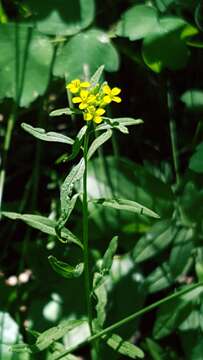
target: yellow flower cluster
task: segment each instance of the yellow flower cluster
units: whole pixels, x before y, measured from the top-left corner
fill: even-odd
[[[78,104],[79,108],[83,113],[84,120],[88,121],[92,120],[94,122],[98,124],[102,121],[102,116],[106,112],[105,107],[113,101],[117,103],[121,103],[121,98],[118,96],[122,90],[118,87],[110,88],[106,83],[100,86],[98,84],[95,86],[91,85],[90,82],[84,81],[86,82],[82,82],[78,79],[73,80],[66,86],[73,95],[72,101],[74,104]]]

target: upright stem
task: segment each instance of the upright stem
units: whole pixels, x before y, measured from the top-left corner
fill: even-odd
[[[84,142],[84,149],[83,151],[84,153],[85,169],[83,177],[83,234],[84,256],[84,265],[85,285],[85,289],[86,303],[88,319],[89,326],[91,334],[93,334],[92,321],[92,306],[91,302],[90,283],[89,257],[89,246],[88,221],[88,212],[87,191],[87,157],[89,138],[89,128],[88,128],[85,135]]]

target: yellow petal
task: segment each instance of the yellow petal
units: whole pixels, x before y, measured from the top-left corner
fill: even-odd
[[[81,103],[82,99],[79,97],[73,97],[72,100],[73,103]]]
[[[114,87],[111,92],[112,94],[112,95],[116,96],[117,95],[121,92],[121,89],[117,87]]]
[[[108,85],[104,85],[103,88],[102,88],[104,93],[108,95],[111,93],[111,90],[109,86]]]
[[[89,105],[85,102],[81,102],[79,106],[80,109],[82,110],[87,108],[88,106]]]
[[[79,85],[83,88],[87,88],[90,87],[90,83],[88,82],[83,82]]]
[[[87,90],[81,90],[80,93],[80,97],[84,100],[86,100],[89,94],[89,91]]]
[[[116,96],[115,96],[111,99],[117,103],[120,103],[122,101],[120,97]]]
[[[102,122],[102,118],[99,116],[95,116],[93,120],[94,122],[98,124]]]
[[[105,95],[107,96],[104,96],[103,101],[107,104],[109,104],[112,100],[110,96],[109,95]]]
[[[105,110],[101,108],[98,108],[96,111],[96,115],[99,115],[100,116],[104,114],[105,112]]]
[[[88,121],[92,120],[93,116],[93,115],[88,112],[84,113],[84,120]]]
[[[96,100],[96,96],[92,95],[89,95],[87,101],[89,104],[94,102]]]

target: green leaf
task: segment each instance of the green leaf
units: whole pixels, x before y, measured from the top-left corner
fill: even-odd
[[[155,339],[160,339],[172,333],[186,318],[191,311],[191,303],[180,298],[181,299],[176,299],[166,303],[161,306],[158,312],[155,324],[154,325],[153,331],[153,335]]]
[[[56,221],[50,219],[39,215],[25,214],[20,214],[13,212],[1,212],[2,215],[10,219],[15,220],[20,220],[24,222],[30,226],[45,233],[49,235],[56,236],[55,228],[56,226]],[[81,243],[77,237],[70,231],[66,228],[64,228],[61,233],[62,239],[60,239],[64,242],[72,242],[78,245],[82,248],[83,247]]]
[[[46,132],[44,129],[40,128],[36,128],[31,126],[31,125],[24,123],[21,124],[21,125],[23,129],[33,136],[41,140],[51,142],[56,142],[70,144],[72,145],[74,142],[74,140],[62,134],[55,132]]]
[[[138,40],[143,38],[155,31],[159,29],[158,15],[157,11],[154,7],[145,5],[136,5],[126,11],[122,16],[121,20],[118,25],[116,31],[117,35],[127,37],[131,40]]]
[[[69,36],[74,34],[80,31],[86,27],[90,25],[93,20],[94,16],[94,0],[69,0],[67,5],[67,0],[49,0],[49,2],[43,2],[39,0],[27,0],[26,5],[33,16],[29,16],[30,22],[35,25],[40,32],[51,35],[64,35]]]
[[[67,212],[69,209],[69,205],[70,197],[72,193],[74,185],[74,184],[82,178],[85,168],[84,158],[82,158],[77,165],[75,165],[65,179],[61,187],[60,195],[61,205],[61,212]]]
[[[143,206],[136,202],[130,200],[120,199],[108,199],[98,198],[100,199],[95,199],[91,201],[94,202],[94,203],[104,205],[102,206],[113,208],[118,210],[122,210],[129,211],[135,213],[141,214],[142,215],[146,215],[155,218],[159,218],[159,215],[154,212],[151,210]]]
[[[163,220],[165,221],[160,221],[152,226],[152,227],[148,233],[139,239],[133,250],[133,257],[137,264],[138,263],[144,261],[145,261],[150,258],[157,255],[162,251],[172,242],[175,237],[177,230],[171,222],[171,220]]]
[[[101,270],[107,271],[108,272],[111,268],[113,261],[113,256],[115,255],[118,245],[118,236],[114,236],[116,237],[113,237],[109,244],[107,249],[103,257]]]
[[[64,208],[57,222],[57,224],[55,228],[56,233],[60,240],[61,235],[61,231],[65,225],[72,212],[74,208],[79,195],[80,194],[75,194],[71,199],[67,201],[67,205],[65,210]]]
[[[79,264],[74,267],[64,262],[58,260],[53,256],[49,256],[48,258],[52,268],[56,272],[60,275],[65,278],[75,278],[80,277],[84,269],[84,264],[82,263]]]
[[[107,34],[99,30],[90,30],[83,33],[76,35],[69,40],[68,43],[58,49],[56,60],[54,68],[54,76],[62,76],[63,78],[65,74],[68,81],[75,78],[79,78],[90,77],[90,74],[95,72],[100,65],[104,64],[106,71],[117,71],[119,66],[119,59],[118,54],[116,50],[112,44]]]
[[[158,73],[164,68],[167,68],[171,70],[177,70],[185,67],[187,63],[189,55],[189,51],[186,45],[184,39],[180,37],[182,33],[189,25],[183,20],[177,17],[165,17],[160,20],[160,26],[159,31],[153,33],[145,38],[143,44],[143,58],[147,66],[151,68],[154,71]]]
[[[104,143],[110,139],[112,135],[112,131],[110,130],[108,130],[102,134],[95,139],[92,143],[88,150],[87,157],[88,161],[89,160],[99,147],[103,145]]]
[[[104,117],[106,118],[103,118],[109,122],[105,123],[101,123],[103,124],[97,126],[96,129],[96,131],[105,130],[115,128],[119,130],[121,129],[120,126],[124,126],[125,127],[134,125],[138,125],[143,123],[143,120],[139,119],[127,118],[126,117],[120,118],[115,118],[113,119]]]
[[[51,116],[55,116],[68,115],[72,115],[78,112],[76,109],[64,108],[60,108],[62,109],[58,109],[51,111],[52,112],[48,114]]]
[[[187,108],[188,109],[192,111],[203,111],[203,91],[200,89],[191,89],[182,94],[181,99]]]
[[[197,146],[196,151],[192,156],[190,159],[189,166],[190,169],[198,173],[203,173],[203,142]]]
[[[86,125],[82,127],[79,131],[76,137],[72,148],[72,152],[71,155],[68,156],[68,160],[72,160],[75,159],[75,158],[78,154],[81,148],[82,141],[87,129],[87,126]]]
[[[155,293],[162,290],[167,288],[174,284],[175,280],[172,275],[171,272],[170,268],[167,262],[164,262],[153,271],[150,274],[146,279],[146,284],[148,284],[148,289],[149,293]]]
[[[153,340],[149,338],[146,339],[146,345],[147,343],[148,350],[153,360],[163,360],[164,358],[164,352],[163,350],[158,343],[157,343]]]
[[[15,100],[21,107],[26,107],[38,97],[38,96],[43,95],[47,88],[50,77],[50,72],[53,55],[53,47],[49,39],[28,26],[17,23],[15,24],[11,23],[9,24],[0,24],[0,42],[1,46],[0,61],[1,76],[0,99],[7,97]]]
[[[103,337],[103,338],[107,344],[109,346],[119,353],[133,359],[140,358],[144,358],[144,352],[138,347],[127,341],[123,340],[120,336],[116,334],[111,334],[113,335]]]
[[[105,285],[106,279],[104,275],[102,278],[103,281],[101,281],[101,276],[99,273],[95,273],[94,275],[93,288],[94,294],[96,295],[97,301],[96,308],[96,312],[97,316],[96,317],[94,320],[94,327],[96,332],[102,330],[106,319],[106,314],[107,296],[107,292],[106,283]]]
[[[82,324],[85,320],[64,320],[58,325],[54,327],[50,328],[44,332],[40,334],[35,344],[35,347],[39,350],[37,351],[41,351],[47,348],[56,341],[63,337],[66,334],[73,329],[77,327]]]
[[[101,65],[96,71],[92,77],[91,76],[90,83],[94,86],[99,83],[99,81],[103,73],[104,69],[104,65]]]

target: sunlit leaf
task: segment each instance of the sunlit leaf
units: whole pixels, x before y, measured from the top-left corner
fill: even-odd
[[[70,144],[72,145],[74,142],[74,140],[62,134],[55,132],[46,132],[44,129],[40,128],[36,128],[31,126],[31,125],[24,123],[21,124],[21,125],[23,129],[29,133],[33,136],[41,140],[51,142],[56,142]]]
[[[87,157],[88,161],[96,151],[101,146],[107,141],[111,138],[112,134],[112,131],[110,130],[108,130],[102,134],[95,139],[90,146],[88,150]]]
[[[123,340],[120,336],[116,334],[112,334],[112,335],[104,337],[106,343],[117,352],[130,358],[134,359],[141,358],[141,359],[144,358],[144,352],[138,347],[127,341]]]
[[[82,274],[84,267],[83,263],[81,263],[77,265],[74,267],[64,262],[60,261],[53,256],[49,256],[49,261],[53,270],[63,277],[68,278],[76,278],[80,276]]]

